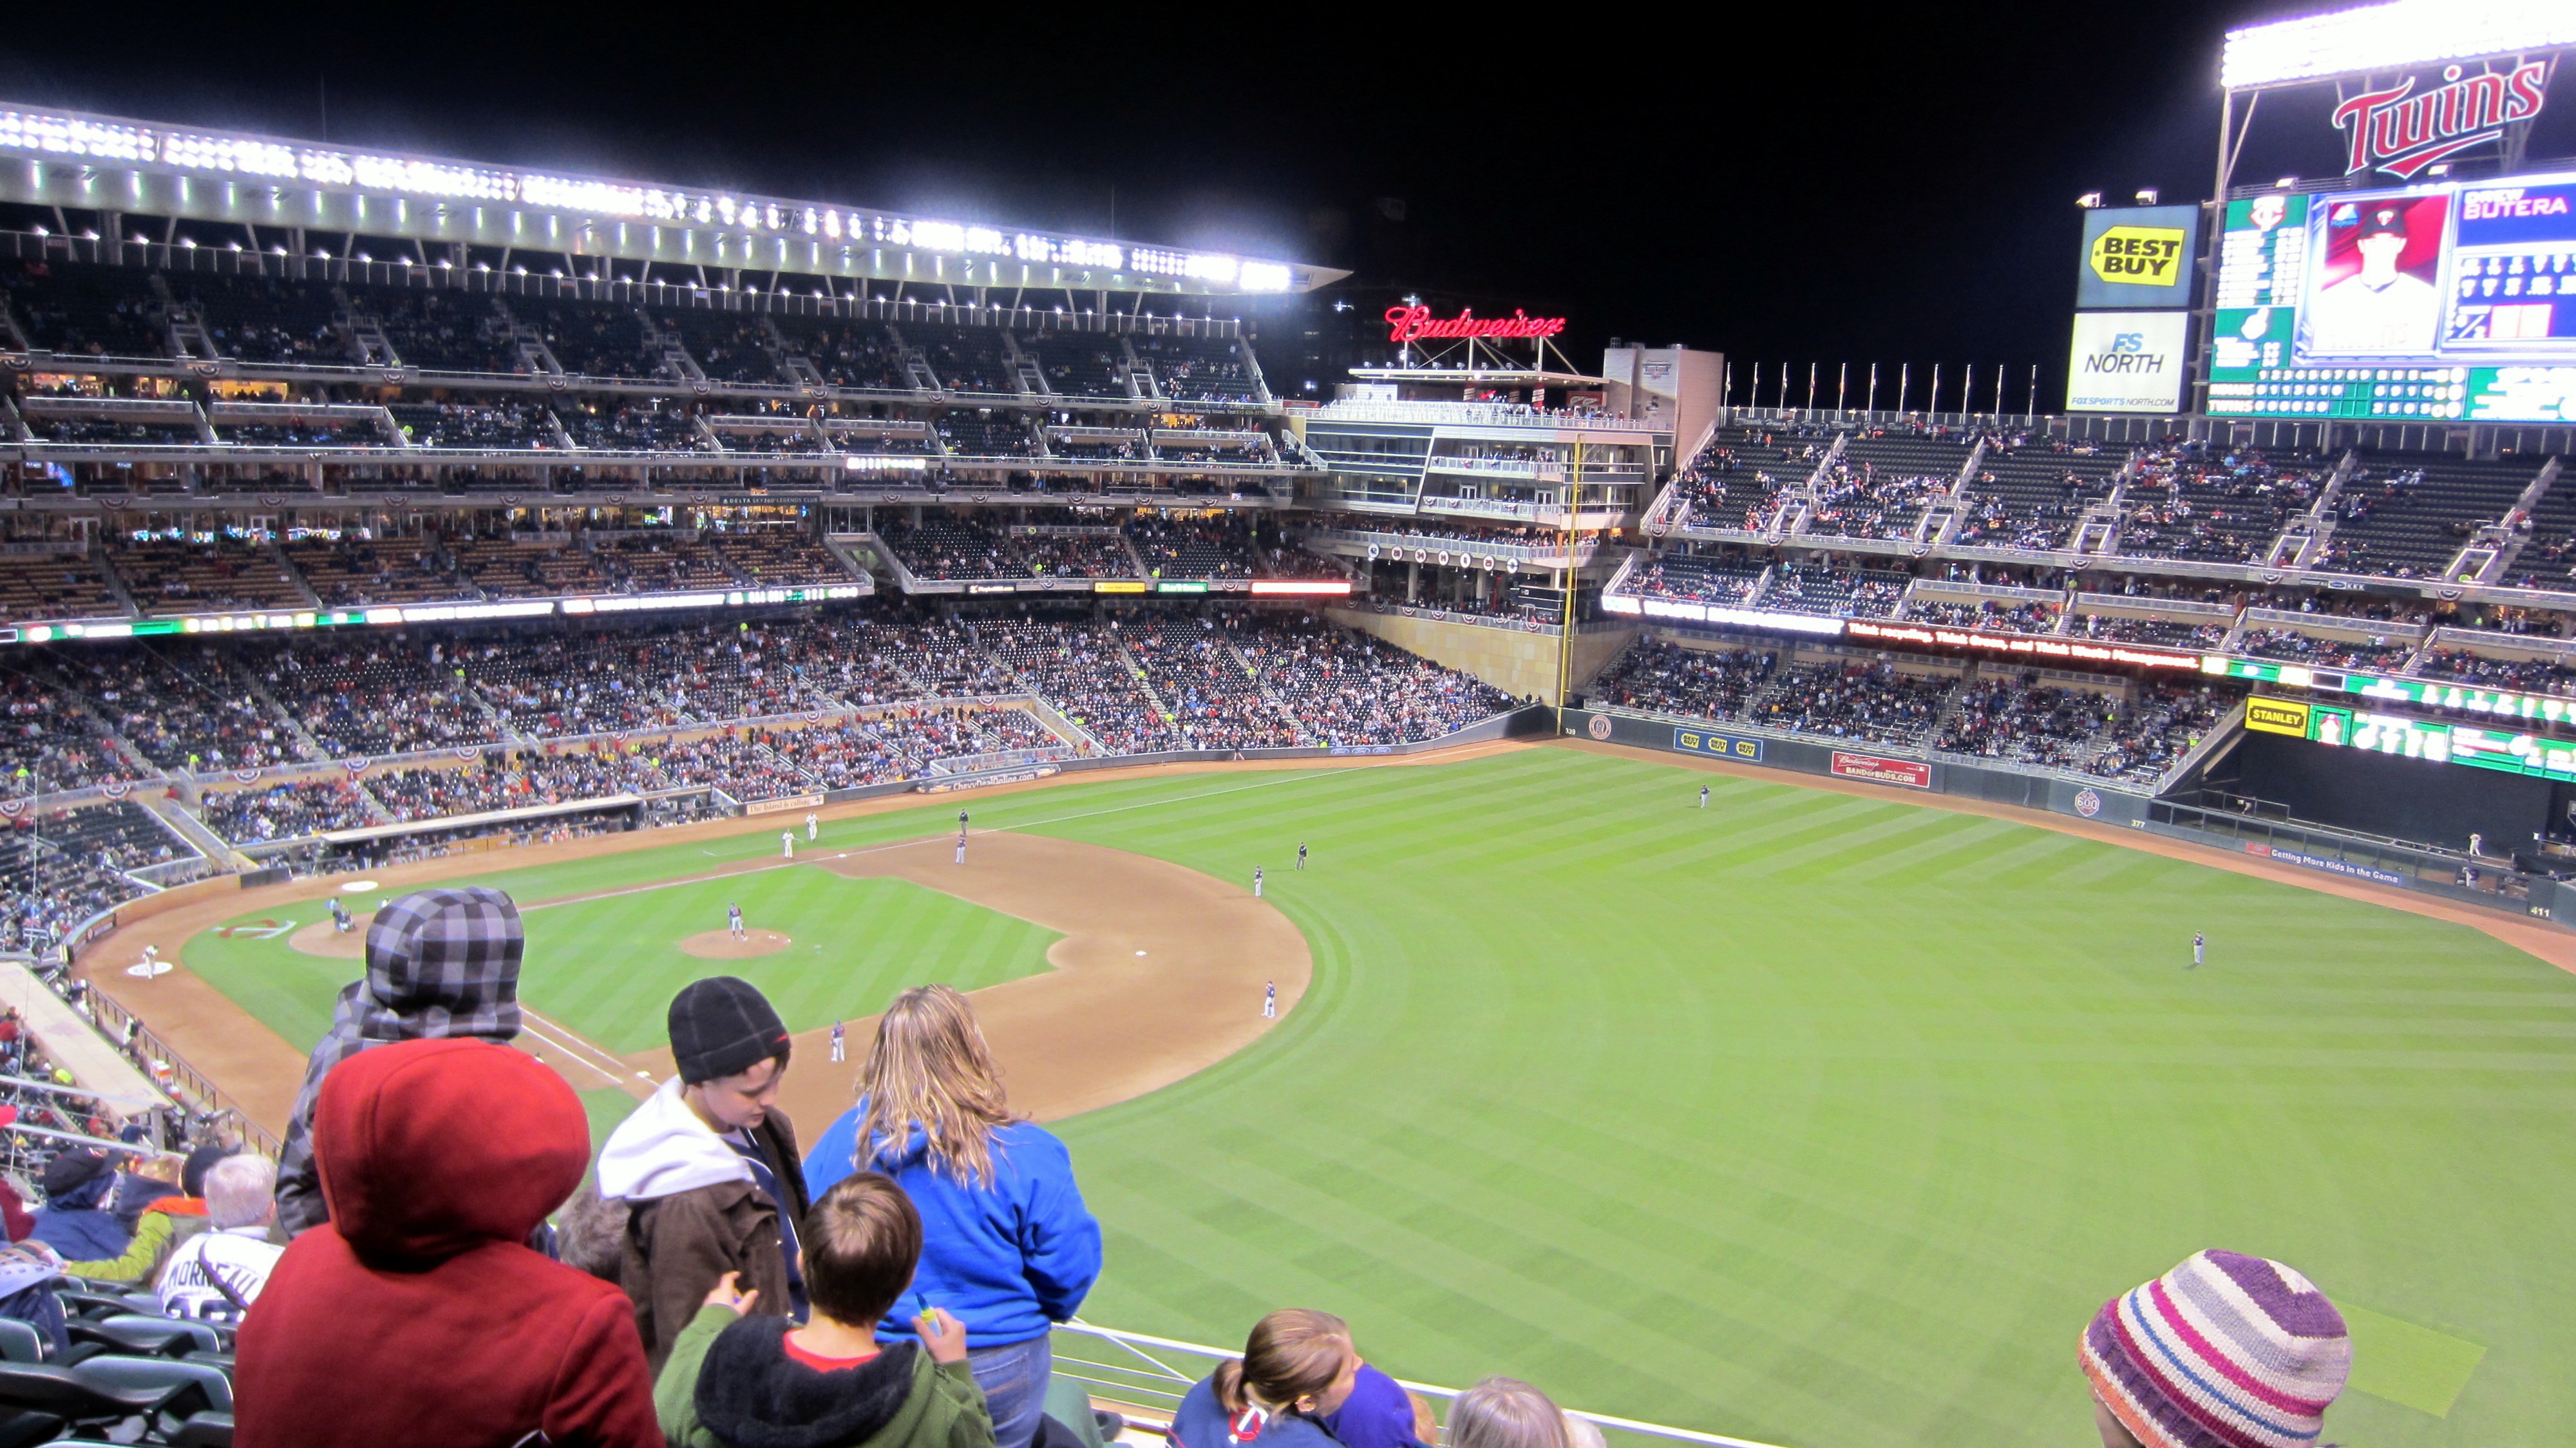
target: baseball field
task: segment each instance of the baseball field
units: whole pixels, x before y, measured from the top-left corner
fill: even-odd
[[[1231,1343],[1271,1307],[1322,1306],[1351,1320],[1367,1356],[1401,1376],[1458,1384],[1498,1370],[1531,1378],[1573,1406],[1808,1448],[2075,1444],[2091,1438],[2075,1338],[2100,1303],[2210,1245],[2284,1259],[2334,1295],[2354,1326],[2354,1389],[2329,1417],[2329,1437],[2373,1446],[2539,1443],[2576,1419],[2576,1256],[2565,1247],[2576,1162],[2576,977],[2477,929],[2278,879],[1878,791],[1831,790],[1629,756],[1542,746],[1423,766],[1179,773],[974,797],[970,863],[952,864],[956,802],[831,818],[795,863],[779,860],[778,824],[502,871],[454,862],[443,873],[509,888],[529,907],[525,1000],[603,1123],[653,1069],[664,1002],[692,974],[743,973],[769,992],[800,1037],[790,1107],[808,1140],[849,1090],[817,1033],[866,1016],[902,985],[937,979],[979,989],[1015,1089],[1056,1120],[1108,1235],[1108,1269],[1085,1319],[1198,1342]],[[274,1032],[289,1076],[357,966],[308,893],[187,936],[183,971]],[[757,951],[708,942],[731,899],[764,936]],[[1265,1031],[1259,989],[1280,981],[1282,1017]]]

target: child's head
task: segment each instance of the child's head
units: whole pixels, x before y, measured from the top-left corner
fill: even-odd
[[[1526,1382],[1503,1376],[1489,1376],[1459,1396],[1453,1404],[1448,1423],[1449,1448],[1571,1448],[1565,1416],[1545,1394]]]
[[[880,1321],[911,1284],[922,1246],[922,1225],[916,1209],[900,1186],[885,1175],[864,1171],[842,1179],[816,1201],[805,1219],[801,1240],[803,1272],[813,1312],[849,1326],[864,1326]]]
[[[1350,1393],[1360,1362],[1345,1321],[1329,1313],[1289,1308],[1264,1316],[1249,1334],[1243,1359],[1220,1364],[1215,1380],[1216,1395],[1230,1414],[1251,1406],[1269,1413],[1295,1412],[1324,1417],[1339,1409]]]

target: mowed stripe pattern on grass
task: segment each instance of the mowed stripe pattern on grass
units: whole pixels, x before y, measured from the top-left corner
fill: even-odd
[[[2211,1244],[2284,1258],[2358,1308],[2481,1348],[2445,1417],[2354,1393],[2331,1414],[2331,1437],[2394,1446],[2541,1441],[2576,1414],[2563,1203],[2576,1194],[2576,981],[2465,928],[2001,821],[1768,780],[1716,777],[1652,761],[1540,749],[1453,765],[1132,779],[973,800],[975,828],[1030,828],[1164,857],[1240,884],[1266,865],[1270,897],[1310,938],[1318,975],[1302,1005],[1255,1048],[1159,1094],[1059,1125],[1109,1235],[1109,1272],[1084,1313],[1090,1320],[1223,1344],[1282,1304],[1345,1312],[1370,1356],[1398,1374],[1461,1383],[1492,1370],[1527,1375],[1576,1405],[1817,1448],[1883,1443],[2060,1445],[2090,1440],[2074,1338],[2099,1302]],[[776,840],[757,834],[483,876],[533,901],[775,858]],[[954,804],[827,824],[827,851],[941,834],[954,827]],[[2210,966],[2187,970],[2191,932],[2209,933]]]
[[[2576,1413],[2559,1371],[2576,1339],[2554,1304],[2575,1283],[2556,1244],[2576,1108],[2576,981],[2480,934],[2448,924],[2012,823],[1882,800],[1549,749],[1438,769],[1356,771],[1038,827],[1247,880],[1254,863],[1316,949],[1316,987],[1285,1027],[1242,1057],[1149,1098],[1063,1124],[1110,1235],[1111,1270],[1085,1315],[1140,1330],[1225,1344],[1277,1305],[1319,1305],[1350,1316],[1368,1352],[1402,1374],[1462,1383],[1493,1370],[1531,1376],[1581,1406],[1794,1444],[2065,1444],[2089,1432],[2073,1343],[2099,1302],[2210,1244],[2282,1257],[2353,1302],[2490,1348],[2447,1420],[2359,1395],[2335,1410],[2336,1433],[2383,1444],[2483,1443]],[[1068,811],[1060,794],[997,802],[977,822]],[[2192,931],[2209,934],[2211,966],[2188,969]],[[1316,852],[1308,872],[1288,869],[1301,838]]]

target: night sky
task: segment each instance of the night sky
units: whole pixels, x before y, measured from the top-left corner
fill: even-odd
[[[1537,24],[1459,11],[1436,23],[1244,10],[1055,24],[990,12],[932,30],[878,21],[870,8],[690,12],[525,6],[479,20],[452,6],[361,7],[168,12],[25,6],[0,33],[0,98],[456,155],[1271,255],[1355,270],[1347,295],[1368,316],[1408,289],[1441,306],[1568,315],[1570,356],[1589,367],[1610,336],[1725,350],[1739,365],[1839,361],[2010,364],[2015,405],[2030,363],[2042,365],[2044,408],[2061,385],[2078,242],[2077,194],[2158,186],[2168,202],[2204,199],[2213,177],[2221,33],[2285,7],[2172,0],[2159,6],[1999,5],[1893,13],[1866,6],[1723,8],[1685,26],[1670,11],[1552,12]],[[2341,169],[2322,103],[2312,97],[2279,105],[2239,178]]]

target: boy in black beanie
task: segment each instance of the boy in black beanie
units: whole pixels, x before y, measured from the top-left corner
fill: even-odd
[[[715,977],[691,983],[671,1001],[668,1025],[677,1072],[611,1134],[599,1161],[599,1194],[629,1207],[619,1281],[635,1304],[639,1332],[656,1372],[712,1287],[729,1271],[758,1293],[756,1311],[803,1320],[807,1311],[795,1230],[810,1206],[792,1126],[773,1104],[792,1052],[788,1032],[757,988],[735,977]]]

